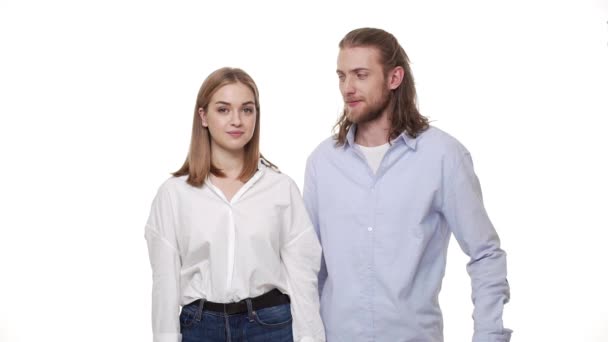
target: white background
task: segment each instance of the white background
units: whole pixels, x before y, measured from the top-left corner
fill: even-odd
[[[320,141],[328,136],[342,106],[335,73],[338,40],[350,30],[362,26],[379,27],[394,33],[410,56],[419,95],[420,110],[436,125],[458,138],[472,153],[487,208],[507,251],[512,300],[505,308],[505,326],[514,329],[513,341],[608,341],[607,208],[608,201],[606,123],[608,112],[608,1],[575,0],[567,1],[335,1],[262,4],[258,2],[62,1],[0,1],[0,341],[151,341],[150,316],[151,273],[143,233],[151,201],[160,183],[182,164],[187,152],[195,99],[200,84],[211,71],[223,66],[243,67],[257,82],[261,92],[262,152],[302,187],[305,158]],[[467,258],[452,241],[441,301],[444,313],[446,342],[469,341],[472,331],[470,287],[465,268]]]

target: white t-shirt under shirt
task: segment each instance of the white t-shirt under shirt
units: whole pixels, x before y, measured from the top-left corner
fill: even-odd
[[[374,174],[376,173],[383,158],[390,146],[388,142],[382,145],[372,147],[368,147],[356,144],[360,149],[366,158],[367,161]]]

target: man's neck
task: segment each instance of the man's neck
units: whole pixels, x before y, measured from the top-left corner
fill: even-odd
[[[388,142],[391,124],[390,122],[388,113],[386,111],[376,119],[371,121],[358,124],[355,136],[355,143],[367,147],[373,147],[382,145]]]

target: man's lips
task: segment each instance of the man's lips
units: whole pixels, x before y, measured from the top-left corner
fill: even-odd
[[[349,107],[354,107],[358,105],[363,101],[360,100],[350,100],[346,101],[346,102]]]

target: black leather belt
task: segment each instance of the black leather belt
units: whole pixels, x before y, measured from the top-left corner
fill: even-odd
[[[275,289],[257,297],[251,298],[252,306],[252,310],[257,310],[278,305],[291,303],[288,295],[281,293],[279,290]],[[235,303],[229,303],[225,304],[206,301],[203,304],[203,311],[211,311],[229,314],[236,314],[249,312],[248,311],[246,300],[242,300]],[[188,304],[199,306],[201,301],[200,299]]]

